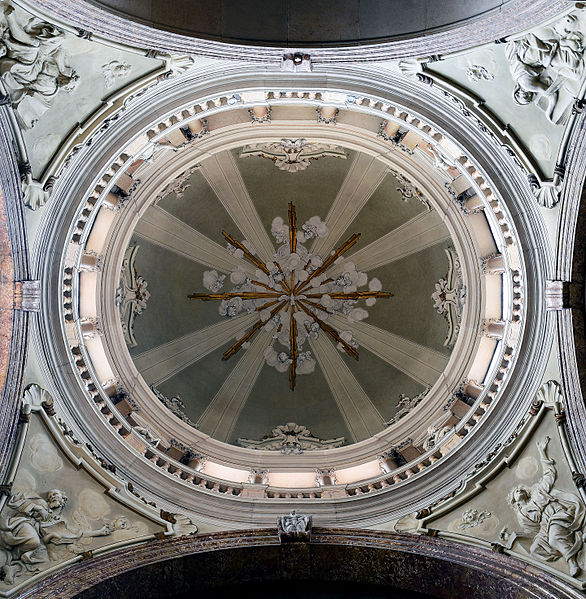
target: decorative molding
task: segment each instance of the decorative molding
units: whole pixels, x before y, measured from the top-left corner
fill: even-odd
[[[270,105],[264,106],[249,108],[248,110],[251,120],[252,124],[263,124],[271,122],[272,109]]]
[[[25,175],[22,184],[23,203],[32,210],[37,210],[46,204],[50,197],[51,193],[50,189],[46,189],[40,182],[33,180],[33,179],[30,173]]]
[[[195,164],[185,170],[171,182],[166,185],[156,196],[153,204],[157,205],[159,201],[169,194],[174,193],[176,199],[182,199],[186,191],[190,186],[189,180],[195,171],[199,169],[200,165],[199,164]]]
[[[400,186],[397,189],[401,195],[401,200],[407,202],[412,199],[416,199],[425,206],[426,206],[427,210],[431,210],[431,205],[419,188],[412,183],[402,174],[395,170],[390,169],[390,171],[396,179]]]
[[[329,486],[337,484],[337,476],[335,468],[324,468],[322,469],[316,469],[316,486]]]
[[[296,53],[283,55],[281,59],[281,71],[288,72],[312,72],[312,62],[310,54],[298,52]]]
[[[112,89],[116,84],[118,79],[124,79],[130,76],[132,70],[132,66],[125,62],[121,62],[117,60],[111,60],[111,61],[102,65],[102,72],[104,79],[104,85],[106,89]]]
[[[304,170],[310,166],[312,160],[328,156],[343,159],[347,158],[346,153],[340,146],[314,142],[310,142],[303,138],[297,139],[283,139],[279,142],[262,143],[244,146],[240,154],[240,158],[246,158],[252,156],[258,156],[272,160],[278,169],[293,173]]]
[[[563,310],[564,306],[564,281],[557,281],[547,280],[545,293],[546,309],[549,311]]]
[[[153,386],[150,387],[152,391],[165,407],[169,409],[174,415],[193,428],[198,428],[198,425],[191,420],[184,412],[185,405],[179,396],[175,396],[170,399]]]
[[[481,547],[456,542],[450,539],[376,530],[312,527],[308,544],[297,548],[287,546],[287,532],[278,547],[279,522],[267,528],[236,530],[199,534],[194,537],[166,538],[105,555],[96,555],[93,560],[77,564],[34,585],[27,592],[37,599],[71,599],[98,586],[103,596],[140,595],[160,589],[161,581],[179,579],[186,566],[181,557],[188,556],[193,566],[191,575],[183,584],[183,591],[196,594],[203,584],[213,589],[224,586],[226,562],[231,565],[230,575],[236,580],[250,580],[252,575],[255,584],[288,586],[292,572],[297,579],[300,573],[319,571],[325,558],[331,575],[329,580],[345,583],[355,582],[357,578],[364,584],[375,584],[390,591],[399,584],[405,593],[422,592],[432,596],[441,594],[446,580],[450,580],[462,596],[501,599],[529,594],[536,599],[583,599],[583,592],[572,587],[569,583],[519,559]],[[389,575],[388,568],[377,565],[401,562],[401,568]],[[257,566],[252,574],[250,565],[253,558]]]
[[[448,333],[444,345],[449,347],[455,344],[459,331],[463,308],[466,296],[466,288],[463,283],[459,259],[456,253],[452,248],[444,249],[448,259],[448,271],[446,277],[439,280],[435,285],[435,291],[431,297],[437,312],[445,317],[448,324]]]
[[[490,511],[485,510],[479,511],[475,509],[468,509],[462,513],[461,522],[458,526],[458,529],[463,530],[476,527],[480,525],[485,521],[489,519],[492,515]]]
[[[414,155],[414,150],[403,144],[402,141],[410,130],[401,126],[396,133],[390,136],[386,131],[387,121],[383,120],[380,124],[378,129],[377,136],[389,143],[395,148],[400,150],[409,155]]]
[[[279,451],[283,454],[300,454],[305,451],[320,450],[338,447],[342,446],[345,441],[344,437],[324,440],[316,437],[312,435],[310,430],[303,426],[292,423],[288,423],[275,427],[270,433],[259,440],[253,440],[242,438],[238,438],[238,443],[243,447],[275,451]]]
[[[424,451],[428,451],[433,448],[440,446],[440,441],[454,432],[454,426],[439,426],[435,425],[428,428],[427,437],[422,445]]]
[[[280,543],[300,542],[308,542],[311,540],[312,520],[312,516],[297,514],[295,510],[292,510],[289,515],[279,517],[277,521],[277,527]]]
[[[150,297],[150,293],[147,289],[147,282],[139,275],[135,266],[136,255],[140,246],[134,245],[128,247],[125,253],[123,261],[120,281],[120,285],[116,293],[115,301],[120,313],[121,324],[125,340],[129,347],[136,347],[138,344],[135,337],[134,330],[134,324],[137,316],[141,314],[146,308],[147,302]]]
[[[391,425],[397,422],[406,415],[425,398],[431,387],[427,387],[424,391],[416,395],[412,398],[410,398],[404,394],[400,394],[398,403],[396,407],[397,410],[394,416],[386,422],[387,425]]]
[[[250,484],[265,485],[269,485],[269,473],[268,469],[261,469],[255,468],[250,470],[247,482]]]
[[[482,81],[490,81],[494,79],[494,74],[488,70],[484,65],[474,64],[469,66],[465,68],[466,77],[470,82],[475,83]]]
[[[318,106],[316,109],[317,119],[317,123],[329,125],[337,125],[337,118],[339,114],[339,108],[334,109],[327,107],[328,112],[328,116],[324,116],[324,107]]]
[[[17,309],[30,312],[40,312],[41,294],[41,286],[39,280],[28,281],[18,281],[14,283],[14,307]]]

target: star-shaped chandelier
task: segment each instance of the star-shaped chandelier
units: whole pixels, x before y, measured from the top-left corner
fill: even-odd
[[[280,217],[273,220],[273,233],[279,242],[283,243],[272,262],[264,263],[256,257],[247,242],[240,242],[223,230],[230,252],[246,259],[256,267],[256,279],[251,279],[236,266],[230,280],[240,286],[229,292],[195,293],[187,297],[207,301],[221,301],[220,314],[230,317],[236,316],[244,307],[249,312],[257,312],[260,318],[248,331],[224,352],[222,360],[227,360],[244,348],[261,329],[274,330],[273,338],[278,340],[289,349],[289,353],[276,353],[270,345],[265,352],[265,361],[282,372],[288,370],[291,391],[295,389],[296,375],[312,372],[316,363],[308,352],[299,352],[307,338],[315,338],[321,330],[343,351],[356,360],[359,359],[358,346],[350,331],[339,332],[326,322],[330,315],[344,313],[350,321],[361,320],[369,314],[363,309],[353,307],[361,299],[370,307],[377,299],[391,297],[392,293],[382,291],[380,281],[371,279],[368,291],[358,291],[357,287],[367,283],[366,274],[357,272],[353,263],[347,263],[340,274],[328,276],[328,270],[340,263],[340,258],[359,241],[360,234],[354,234],[325,260],[316,254],[310,253],[299,241],[327,235],[327,229],[319,217],[313,217],[298,230],[294,204],[290,202],[288,206],[288,228]],[[203,284],[212,291],[222,289],[225,276],[213,271],[205,271]]]

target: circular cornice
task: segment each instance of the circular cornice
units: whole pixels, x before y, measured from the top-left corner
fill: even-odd
[[[490,188],[498,192],[500,200],[493,196],[491,210],[498,209],[492,220],[510,242],[517,238],[520,249],[518,257],[519,278],[525,273],[532,275],[524,281],[522,308],[525,320],[525,332],[513,357],[499,378],[498,397],[506,393],[507,401],[494,401],[482,419],[483,425],[464,438],[458,449],[428,467],[425,472],[408,476],[392,487],[338,500],[335,507],[328,499],[311,500],[312,510],[320,523],[344,523],[355,526],[395,517],[436,501],[456,488],[465,472],[510,435],[530,403],[548,357],[535,350],[551,337],[551,325],[543,316],[543,281],[550,268],[547,236],[522,169],[476,121],[465,118],[455,103],[426,87],[397,75],[381,78],[378,73],[348,68],[342,72],[333,68],[328,73],[299,76],[293,89],[329,89],[372,99],[357,109],[378,111],[377,105],[399,104],[423,120],[429,120],[437,132],[460,144],[477,168]],[[201,518],[229,523],[246,521],[256,525],[267,522],[299,501],[285,496],[274,503],[269,499],[251,500],[215,492],[212,487],[200,488],[190,486],[167,472],[163,474],[124,445],[119,433],[104,423],[103,416],[95,409],[87,410],[87,388],[77,376],[66,343],[58,341],[63,338],[61,287],[63,262],[57,269],[55,255],[61,255],[76,227],[86,196],[82,190],[93,189],[102,178],[101,174],[119,155],[122,148],[153,123],[151,110],[164,119],[186,101],[181,99],[186,93],[192,98],[228,97],[249,87],[258,74],[253,68],[217,73],[191,81],[188,76],[163,83],[130,102],[117,121],[115,135],[107,129],[74,157],[55,185],[53,201],[43,218],[46,234],[34,249],[36,269],[44,275],[45,310],[38,331],[37,348],[46,361],[42,365],[55,381],[54,396],[59,398],[70,422],[136,486],[165,505],[178,505]],[[265,89],[287,89],[291,81],[281,75],[262,72]],[[515,361],[523,363],[523,370],[511,378],[506,373]],[[70,230],[53,225],[72,221]],[[48,337],[55,341],[50,344],[43,341]]]
[[[498,10],[489,11],[483,15],[423,36],[419,33],[396,40],[372,44],[361,42],[346,45],[342,43],[340,47],[288,48],[293,51],[310,54],[313,63],[367,62],[417,57],[445,55],[492,42],[551,21],[572,9],[572,4],[561,0],[518,0],[501,5]],[[103,9],[86,0],[19,0],[18,4],[85,37],[89,33],[122,45],[169,52],[190,54],[214,58],[260,62],[280,63],[283,57],[283,48],[259,45],[250,46],[214,41],[209,41],[156,29]]]

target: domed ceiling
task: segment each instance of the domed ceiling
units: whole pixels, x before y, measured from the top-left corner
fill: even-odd
[[[422,399],[444,370],[455,341],[464,292],[458,272],[458,259],[447,228],[422,192],[399,173],[363,153],[338,146],[298,140],[276,140],[223,151],[194,165],[169,185],[139,221],[126,252],[123,286],[140,298],[131,311],[122,300],[121,311],[126,342],[138,370],[163,403],[184,421],[218,440],[251,448],[269,448],[266,439],[276,427],[292,423],[308,429],[302,435],[313,440],[316,447],[336,447],[365,439],[383,430],[410,398]],[[188,235],[193,246],[176,243]],[[446,299],[455,309],[447,314]]]

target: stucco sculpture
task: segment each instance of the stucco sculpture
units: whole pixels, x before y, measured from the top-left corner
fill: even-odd
[[[45,498],[18,493],[11,496],[7,504],[8,511],[0,516],[0,576],[6,583],[12,583],[16,577],[25,572],[36,572],[46,563],[56,558],[55,553],[58,545],[72,545],[82,537],[108,536],[113,531],[109,523],[96,530],[79,529],[74,531],[63,516],[63,511],[68,499],[66,494],[57,488],[47,491]]]
[[[15,108],[20,124],[25,128],[31,128],[49,108],[54,98],[60,90],[70,92],[77,86],[78,76],[68,63],[68,57],[62,46],[66,36],[56,27],[3,3],[0,15],[0,70],[3,83]]]
[[[548,119],[557,124],[565,122],[570,107],[562,92],[568,82],[580,80],[584,69],[583,55],[584,51],[584,39],[578,28],[579,24],[576,15],[569,15],[554,25],[550,30],[550,37],[546,38],[543,34],[530,33],[520,39],[509,42],[505,51],[512,76],[515,82],[514,99],[518,104],[525,105],[535,101],[545,113]]]
[[[584,521],[584,506],[575,494],[554,489],[557,475],[553,460],[546,455],[550,438],[546,435],[537,445],[543,472],[540,481],[531,488],[521,485],[515,487],[509,492],[508,499],[524,531],[516,536],[533,537],[529,553],[546,561],[554,561],[564,557],[568,565],[570,576],[575,577],[581,573],[578,556],[583,547],[584,539],[583,525]],[[508,537],[509,533],[505,529],[500,535]]]

